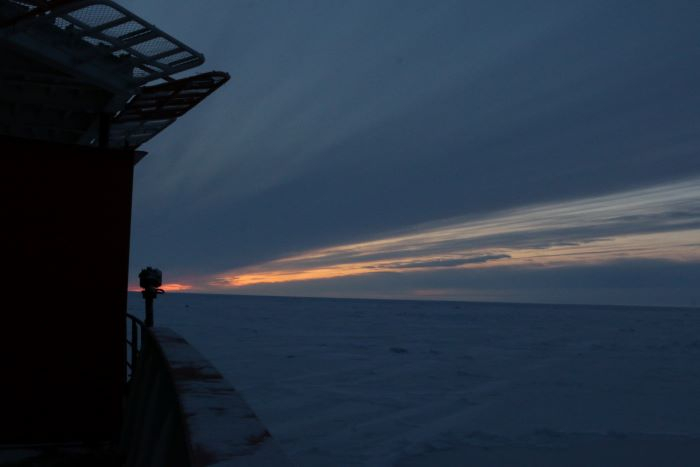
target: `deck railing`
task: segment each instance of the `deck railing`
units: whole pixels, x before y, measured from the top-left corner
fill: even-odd
[[[127,368],[128,394],[118,449],[126,467],[192,467],[245,465],[249,467],[286,466],[291,464],[264,426],[241,396],[205,358],[200,354],[182,337],[167,328],[149,327],[133,315],[127,314]]]
[[[140,319],[128,313],[126,314],[127,322],[127,336],[126,341],[127,349],[126,368],[127,382],[131,381],[133,377],[135,365],[141,350],[143,343],[143,337],[145,325]]]

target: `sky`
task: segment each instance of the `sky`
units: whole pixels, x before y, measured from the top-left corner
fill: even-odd
[[[150,153],[135,169],[130,276],[134,284],[139,270],[148,265],[162,268],[169,290],[238,294],[567,303],[700,306],[700,33],[697,28],[700,6],[696,1],[537,1],[241,0],[123,0],[121,4],[206,55],[207,63],[198,71],[221,70],[231,73],[231,81],[144,147]]]

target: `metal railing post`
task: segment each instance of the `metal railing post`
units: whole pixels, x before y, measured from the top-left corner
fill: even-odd
[[[135,364],[138,354],[139,340],[138,325],[136,321],[132,319],[131,347],[131,364],[130,379],[133,375]]]
[[[131,328],[130,335],[127,335],[126,344],[131,347],[126,349],[128,351],[126,364],[127,374],[127,381],[133,377],[136,367],[136,363],[140,357],[143,340],[143,336],[144,332],[142,328],[146,326],[143,321],[128,313],[126,313],[126,319],[131,321]]]

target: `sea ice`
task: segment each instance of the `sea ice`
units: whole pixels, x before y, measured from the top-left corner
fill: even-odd
[[[156,301],[156,325],[170,327],[184,336],[217,366],[230,382],[241,392],[291,458],[299,466],[568,466],[698,466],[700,457],[700,309],[623,307],[286,298],[183,294],[167,294]],[[138,295],[130,294],[130,311],[139,314],[143,306]]]

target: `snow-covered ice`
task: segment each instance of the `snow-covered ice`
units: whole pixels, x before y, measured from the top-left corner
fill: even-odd
[[[184,294],[167,294],[156,301],[156,324],[179,332],[212,361],[228,380],[241,392],[289,456],[298,466],[591,466],[700,465],[700,309],[544,305],[289,298]],[[129,310],[139,316],[143,307],[139,294],[130,294]]]

